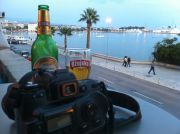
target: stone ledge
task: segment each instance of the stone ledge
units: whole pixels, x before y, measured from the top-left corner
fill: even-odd
[[[31,71],[31,62],[30,62],[24,58],[17,54],[16,54],[9,49],[2,49],[4,50],[0,50],[0,61],[3,67],[3,71],[5,72],[2,72],[6,74],[9,78],[8,77],[9,82],[15,82],[19,81],[22,76],[28,72]]]

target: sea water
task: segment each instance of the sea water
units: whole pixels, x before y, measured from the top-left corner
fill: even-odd
[[[91,32],[91,34],[90,47],[93,53],[98,53],[106,55],[115,57],[122,58],[125,56],[131,57],[132,60],[141,61],[151,61],[153,58],[152,53],[157,42],[161,41],[166,38],[174,38],[174,37],[178,38],[178,41],[180,41],[180,36],[179,36],[175,34],[158,34],[150,32],[130,32],[114,33],[100,32],[102,33],[96,32]],[[68,48],[85,48],[86,46],[86,32],[73,32],[73,35],[67,37],[67,44]],[[64,46],[64,36],[60,36],[57,31],[53,37],[53,38],[57,43],[60,46]],[[34,40],[36,37],[36,33],[24,33],[25,37],[29,37],[28,36]]]
[[[99,33],[91,33],[91,38],[90,47],[92,51],[93,52],[115,57],[121,58],[125,56],[131,57],[131,59],[139,61],[151,61],[153,58],[152,53],[157,42],[161,41],[165,38],[173,38],[175,37],[180,38],[180,36],[179,36],[175,34],[165,34],[145,33],[100,33],[104,36],[96,36],[100,34]],[[73,47],[80,47],[85,48],[86,46],[86,32],[85,32],[80,33],[72,34],[74,35],[67,38],[67,43],[68,47],[72,48]],[[56,42],[62,46],[63,46],[64,42],[64,37],[57,34],[52,38],[54,38]]]

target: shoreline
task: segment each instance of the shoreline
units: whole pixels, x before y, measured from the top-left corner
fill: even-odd
[[[102,54],[96,53],[92,53],[92,57],[95,57],[100,58],[105,60],[109,60],[111,61],[123,63],[123,58],[114,57],[112,56],[107,56]],[[157,66],[164,67],[172,69],[180,70],[180,66],[170,64],[158,62],[155,62],[156,67]],[[132,60],[131,63],[132,64],[146,65],[150,65],[152,63],[149,61],[138,61]],[[60,46],[58,46],[59,51],[59,55],[64,55],[64,47]]]
[[[168,29],[146,29],[148,28],[140,29],[121,29],[111,28],[113,29],[109,29],[111,30],[107,32],[108,31],[102,30],[97,30],[95,29],[90,31],[93,33],[147,33],[162,34],[176,34],[176,35],[180,34],[180,32],[179,31],[175,31],[175,29],[174,28]],[[17,31],[17,33],[26,32],[33,33],[37,31],[31,30],[28,31],[28,29],[19,29],[21,30],[16,30],[12,31],[12,32],[16,33]],[[74,30],[74,32],[79,33],[83,32],[87,32],[87,30]],[[11,33],[11,31],[10,30],[3,29],[4,33]],[[58,32],[58,30],[55,31]]]
[[[104,59],[107,60],[105,59],[117,62],[119,62],[123,63],[123,58],[119,58],[110,56],[102,55],[104,54],[93,53],[92,56]],[[180,66],[170,64],[159,62],[155,62],[155,65],[158,66],[169,68],[174,69],[180,70]],[[152,63],[149,61],[137,61],[133,60],[132,59],[131,64],[138,64],[145,65],[149,65]]]

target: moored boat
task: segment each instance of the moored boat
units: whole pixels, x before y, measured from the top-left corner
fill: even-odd
[[[7,35],[6,37],[9,44],[28,44],[32,41],[31,40],[30,38],[26,38],[22,36],[12,35]]]

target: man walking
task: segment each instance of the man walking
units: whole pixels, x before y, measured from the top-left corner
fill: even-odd
[[[151,65],[150,69],[148,73],[149,75],[152,70],[153,72],[153,74],[156,75],[155,72],[154,63],[154,59],[151,64]]]
[[[123,62],[122,66],[127,67],[127,56],[125,56],[123,60]]]
[[[127,66],[131,67],[130,66],[131,58],[129,56],[127,59]]]

